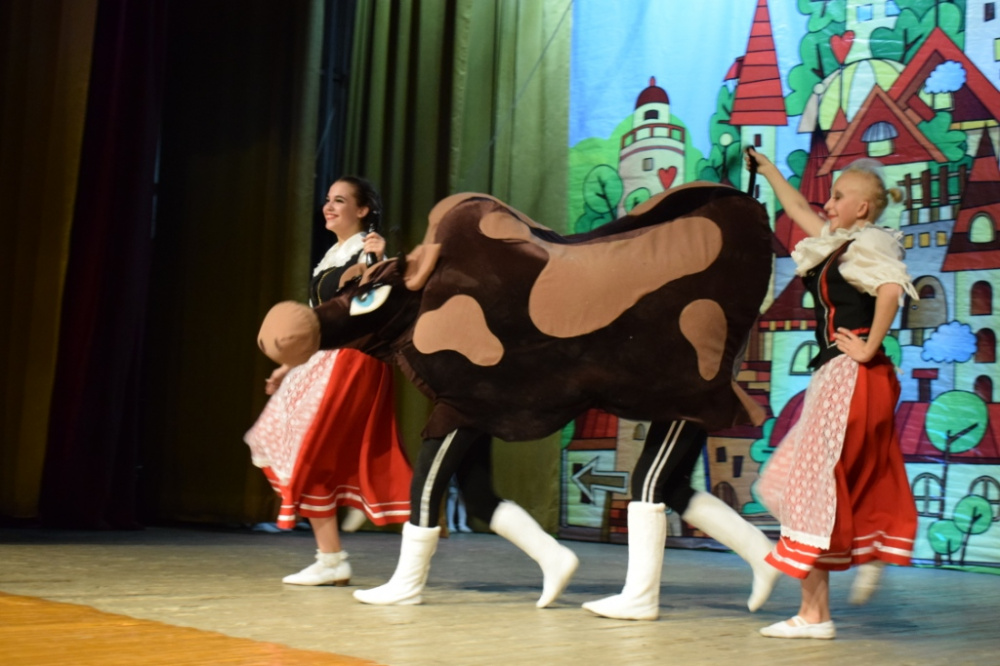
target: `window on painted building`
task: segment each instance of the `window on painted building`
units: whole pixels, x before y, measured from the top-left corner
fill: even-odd
[[[633,440],[640,441],[645,441],[646,437],[647,431],[645,423],[637,423],[633,431]]]
[[[919,516],[941,518],[944,511],[944,496],[941,480],[932,473],[922,473],[913,479],[912,492],[918,514]]]
[[[983,18],[984,22],[988,22],[994,20],[996,16],[995,7],[995,2],[986,2],[984,5],[984,16]]]
[[[1000,39],[994,39],[994,60],[1000,60]]]
[[[758,148],[762,146],[762,135],[760,134],[755,134],[754,137],[754,148]]]
[[[930,234],[927,232],[923,232],[919,234],[919,247],[930,247]]]
[[[895,0],[887,0],[885,7],[885,13],[887,17],[899,16],[901,12],[900,8]]]
[[[894,151],[894,139],[898,137],[898,132],[892,124],[884,121],[880,121],[872,124],[865,131],[862,136],[862,141],[867,144],[867,152],[870,157],[880,157],[891,155]]]
[[[739,507],[737,494],[731,484],[725,481],[721,481],[712,489],[712,493],[719,499],[738,512]]]
[[[726,463],[728,460],[728,455],[727,450],[725,446],[719,446],[716,450],[716,463]]]
[[[913,238],[913,234],[907,234],[904,238],[904,242],[903,244],[905,249],[912,249],[914,245]]]
[[[982,399],[985,403],[993,403],[993,382],[991,377],[985,375],[981,375],[976,378],[973,385],[973,393]]]
[[[652,171],[654,168],[654,162],[653,158],[644,158],[642,163],[642,167],[644,171]]]
[[[972,243],[989,243],[994,241],[995,237],[995,229],[994,222],[990,215],[986,213],[980,213],[974,216],[970,224],[969,239]]]
[[[814,298],[812,293],[808,291],[803,294],[801,305],[803,308],[811,310],[815,307],[815,303]]]
[[[872,20],[874,15],[872,4],[862,5],[857,7],[856,16],[858,22],[866,22]]]
[[[653,109],[647,110],[644,114],[644,120],[654,120],[659,119],[659,114],[658,110]]]
[[[809,362],[819,352],[819,347],[817,343],[812,341],[801,344],[794,354],[789,373],[791,375],[805,375],[810,374]]]
[[[978,281],[972,285],[970,292],[970,315],[992,315],[992,285],[986,281]]]
[[[947,233],[944,231],[938,231],[936,235],[936,242],[937,246],[942,246],[947,245]]]
[[[920,288],[919,292],[919,296],[920,300],[924,300],[933,299],[937,297],[936,291],[933,285],[925,284]]]
[[[986,499],[992,509],[992,520],[997,521],[1000,516],[1000,482],[993,478],[988,476],[980,476],[971,483],[969,489],[969,495],[976,495]]]
[[[994,331],[987,328],[979,330],[976,334],[976,351],[973,359],[975,363],[995,363],[996,355],[996,337]]]

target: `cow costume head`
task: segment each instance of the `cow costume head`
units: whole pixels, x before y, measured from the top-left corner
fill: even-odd
[[[280,304],[266,318],[259,337],[260,346],[274,361],[296,363],[318,348],[351,347],[397,365],[435,404],[423,436],[440,437],[458,427],[474,427],[506,440],[534,439],[552,433],[589,408],[597,407],[623,417],[641,420],[687,419],[711,430],[762,420],[764,411],[733,382],[746,340],[767,290],[771,265],[771,234],[763,205],[735,189],[709,183],[692,183],[657,195],[618,220],[585,234],[562,237],[489,195],[459,193],[442,201],[432,210],[424,242],[408,255],[348,274],[337,297],[312,310],[300,305]]]

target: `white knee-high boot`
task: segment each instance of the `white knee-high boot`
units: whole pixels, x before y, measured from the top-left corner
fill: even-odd
[[[510,541],[540,565],[543,573],[543,593],[535,605],[539,608],[546,607],[556,599],[564,590],[579,564],[577,556],[568,548],[560,544],[550,535],[521,507],[514,502],[504,501],[497,506],[490,520],[490,527],[494,532]]]
[[[628,566],[624,588],[620,594],[583,604],[583,608],[601,616],[617,619],[638,620],[656,620],[659,614],[659,594],[666,535],[665,504],[633,501],[628,506]]]
[[[367,590],[357,590],[352,594],[359,602],[376,605],[409,605],[422,603],[421,593],[428,575],[431,558],[436,550],[441,527],[423,528],[406,521],[403,527],[400,555],[396,570],[388,582],[381,586]]]
[[[781,572],[764,561],[765,556],[771,551],[774,545],[761,530],[747,521],[728,505],[710,493],[699,491],[694,494],[687,508],[681,516],[684,520],[733,551],[751,565],[754,575],[752,589],[747,605],[751,612],[756,611],[766,602],[778,580],[781,576]]]

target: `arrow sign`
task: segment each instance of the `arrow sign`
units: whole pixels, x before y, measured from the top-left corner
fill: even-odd
[[[629,472],[609,471],[597,471],[598,458],[596,456],[572,476],[572,480],[589,500],[594,501],[594,491],[601,490],[612,492],[627,493]]]

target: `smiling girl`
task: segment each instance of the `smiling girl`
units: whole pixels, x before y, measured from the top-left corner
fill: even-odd
[[[895,370],[882,345],[905,293],[916,299],[896,232],[874,226],[891,198],[901,201],[900,190],[887,190],[878,161],[865,159],[850,164],[835,181],[821,217],[766,157],[749,148],[746,158],[770,184],[786,213],[808,234],[792,251],[796,272],[814,298],[818,352],[809,365],[814,371],[805,395],[801,416],[772,455],[760,479],[760,492],[765,505],[781,524],[781,539],[766,561],[801,582],[802,597],[798,615],[760,630],[767,637],[833,639],[836,634],[829,607],[829,572],[862,566],[852,590],[852,602],[863,604],[874,590],[883,564],[909,565],[918,518],[894,427],[894,412],[900,389]]]

